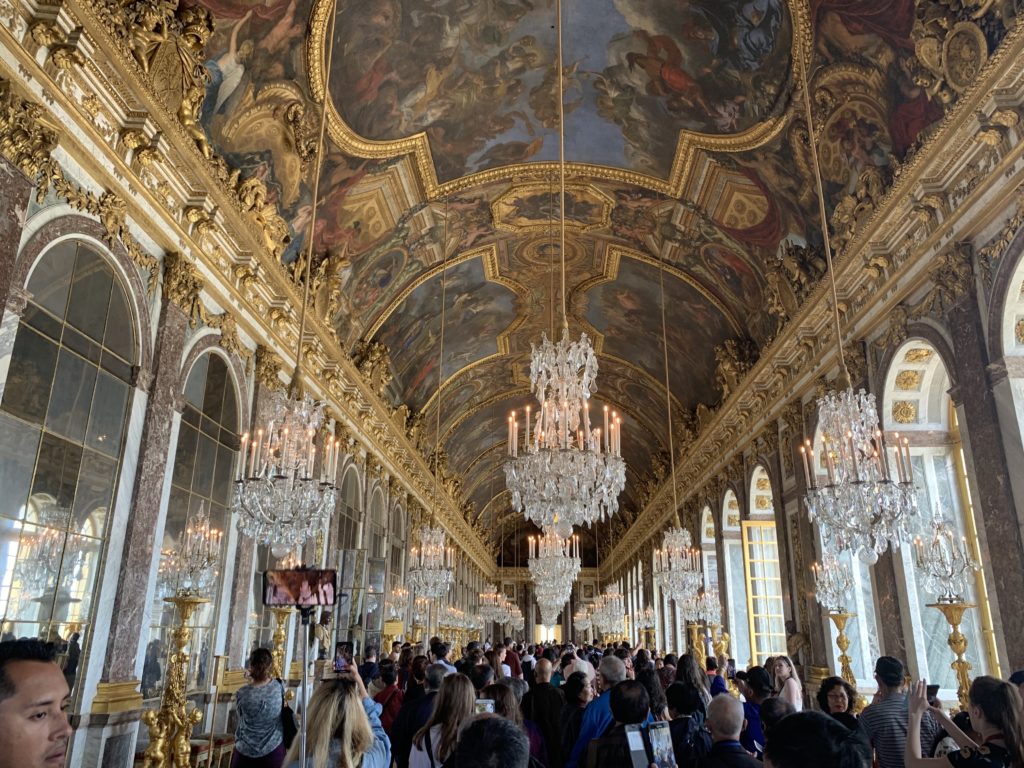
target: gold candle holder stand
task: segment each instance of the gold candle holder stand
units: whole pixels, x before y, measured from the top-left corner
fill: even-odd
[[[192,728],[202,719],[202,712],[196,708],[189,709],[186,696],[189,655],[184,651],[191,639],[193,629],[187,625],[196,609],[209,601],[205,598],[194,595],[183,594],[163,599],[176,607],[178,623],[171,635],[175,650],[169,658],[167,683],[163,692],[159,710],[146,710],[141,717],[149,732],[149,744],[144,754],[143,768],[190,768]]]
[[[856,614],[829,611],[828,616],[837,629],[836,645],[840,652],[838,658],[841,668],[841,678],[852,686],[856,687],[856,679],[851,666],[851,659],[847,653],[851,642],[844,632],[849,619],[854,618]]]
[[[947,642],[955,657],[950,666],[955,671],[958,683],[957,694],[961,711],[967,711],[970,682],[969,672],[973,666],[964,658],[968,645],[968,641],[959,628],[966,610],[976,606],[960,601],[953,602],[937,602],[926,606],[939,610],[945,618],[951,629]]]

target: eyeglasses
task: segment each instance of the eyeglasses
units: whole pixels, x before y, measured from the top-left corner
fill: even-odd
[[[840,700],[848,698],[846,692],[841,690],[839,691],[830,692],[827,694],[827,698],[830,699]]]

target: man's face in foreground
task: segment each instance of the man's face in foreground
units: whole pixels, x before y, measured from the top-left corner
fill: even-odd
[[[59,667],[51,662],[29,661],[13,661],[6,664],[5,671],[15,690],[14,694],[0,701],[0,768],[60,768],[64,765],[71,728],[64,708],[70,695],[68,686]]]

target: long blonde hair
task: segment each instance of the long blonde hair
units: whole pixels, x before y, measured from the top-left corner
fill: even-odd
[[[780,655],[773,658],[772,668],[769,672],[774,680],[775,680],[780,692],[788,679],[793,679],[802,690],[802,684],[796,668],[791,658],[785,655]],[[785,662],[789,667],[791,672],[790,676],[781,682],[776,679],[775,670],[774,668],[780,661]]]
[[[441,737],[438,744],[432,744],[437,755],[443,762],[454,750],[457,741],[459,728],[463,722],[474,714],[475,690],[469,678],[462,674],[453,674],[444,677],[435,701],[433,712],[427,722],[413,737],[413,744],[418,748],[423,748],[425,736],[434,725],[441,725]]]
[[[337,739],[342,747],[337,768],[356,768],[373,743],[374,737],[354,680],[345,677],[325,681],[316,689],[311,697],[308,708],[307,743],[307,756],[313,758],[313,765],[317,768],[327,767],[332,739]],[[297,735],[284,760],[285,765],[299,761],[300,739]]]

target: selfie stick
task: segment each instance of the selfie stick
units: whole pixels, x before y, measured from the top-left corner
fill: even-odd
[[[300,759],[299,764],[300,768],[306,768],[307,743],[308,671],[308,653],[310,630],[310,619],[315,606],[296,606],[300,612],[302,625],[305,629],[304,634],[304,641],[302,645],[302,666],[301,683],[302,711],[300,730]]]

